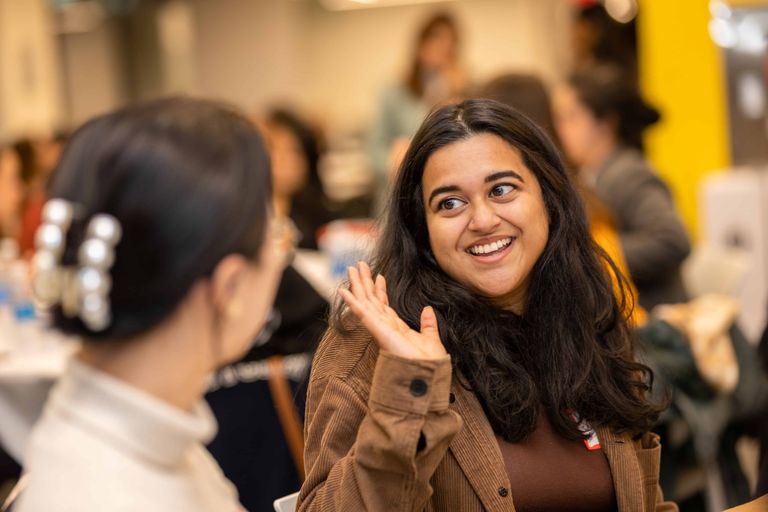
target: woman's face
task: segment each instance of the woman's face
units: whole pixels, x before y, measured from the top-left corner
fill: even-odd
[[[419,49],[419,58],[423,66],[429,70],[441,70],[450,65],[454,62],[456,54],[456,36],[452,27],[444,24],[441,24],[434,27],[428,36],[422,42]]]
[[[268,124],[265,131],[265,138],[270,152],[273,181],[273,189],[275,196],[286,200],[291,198],[303,188],[307,181],[308,163],[304,154],[299,140],[291,130],[283,126],[275,124]]]
[[[569,160],[574,164],[580,167],[595,165],[594,149],[604,147],[608,137],[612,137],[610,123],[604,120],[597,119],[593,114],[579,99],[575,90],[568,85],[564,84],[556,88],[553,98],[553,112],[556,129],[564,150]]]
[[[423,195],[431,249],[439,266],[452,278],[472,291],[491,299],[502,307],[520,313],[524,310],[531,271],[548,243],[549,221],[540,186],[534,173],[525,166],[518,150],[496,135],[480,134],[448,145],[434,152],[427,161],[422,179]]]

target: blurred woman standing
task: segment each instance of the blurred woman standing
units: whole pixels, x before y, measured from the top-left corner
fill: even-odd
[[[396,168],[410,140],[431,108],[437,104],[457,99],[462,96],[467,86],[467,78],[459,59],[460,37],[458,25],[450,14],[438,13],[427,20],[419,31],[409,69],[403,81],[386,89],[381,98],[379,108],[370,133],[369,148],[373,170],[383,184]]]

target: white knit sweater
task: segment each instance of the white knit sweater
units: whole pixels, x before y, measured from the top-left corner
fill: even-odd
[[[178,409],[116,379],[81,363],[75,359],[51,394],[42,417],[33,432],[26,450],[25,458],[28,481],[16,507],[15,512],[129,512],[141,511],[230,512],[241,510],[234,486],[226,480],[218,466],[202,445],[215,435],[217,424],[207,405],[201,402],[192,414]]]

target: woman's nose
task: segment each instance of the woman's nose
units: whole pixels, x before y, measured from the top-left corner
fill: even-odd
[[[479,204],[476,203],[472,210],[472,214],[469,225],[469,229],[480,232],[491,232],[499,225],[500,219],[492,205],[483,202]]]

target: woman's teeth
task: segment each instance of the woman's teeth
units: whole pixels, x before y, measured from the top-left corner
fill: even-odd
[[[498,240],[489,244],[472,246],[468,250],[471,254],[476,255],[480,255],[492,253],[497,251],[506,247],[514,240],[510,237]]]

